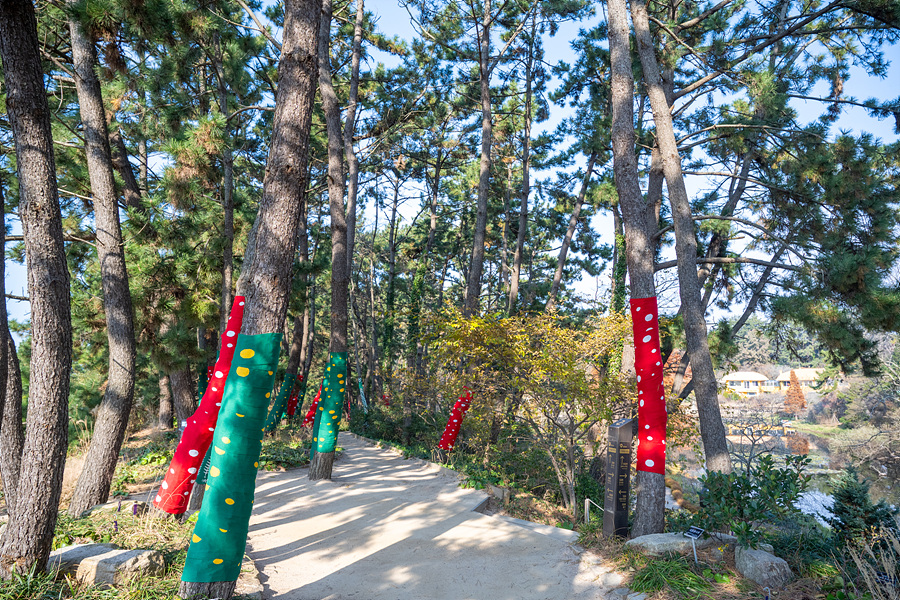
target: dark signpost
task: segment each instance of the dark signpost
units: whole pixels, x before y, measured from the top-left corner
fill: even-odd
[[[603,530],[604,536],[610,537],[615,535],[623,537],[627,537],[629,530],[628,525],[631,463],[633,430],[632,419],[620,419],[608,427],[608,447],[606,473]]]

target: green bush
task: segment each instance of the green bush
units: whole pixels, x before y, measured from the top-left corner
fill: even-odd
[[[711,472],[699,479],[703,487],[700,495],[701,509],[691,522],[709,531],[731,532],[737,537],[740,543],[754,547],[760,542],[761,534],[755,525],[765,522],[770,523],[800,514],[794,503],[808,487],[810,477],[803,472],[810,462],[807,456],[785,456],[785,468],[778,468],[772,455],[762,455],[758,463],[745,472],[735,472],[729,473]]]
[[[872,542],[882,530],[897,531],[896,517],[898,510],[887,505],[883,500],[873,504],[869,494],[869,483],[864,479],[860,480],[858,473],[855,468],[849,467],[839,480],[833,494],[834,501],[832,512],[834,516],[829,522],[832,528],[835,543],[838,547],[857,546]]]

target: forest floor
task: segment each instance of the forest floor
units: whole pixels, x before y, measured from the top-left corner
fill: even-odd
[[[488,598],[493,600],[562,598],[597,600],[611,597],[610,592],[622,586],[623,576],[615,572],[614,566],[599,556],[575,545],[579,534],[564,529],[524,521],[499,514],[490,516],[475,511],[488,499],[483,491],[459,488],[459,474],[426,461],[402,458],[389,449],[380,448],[342,431],[339,443],[345,450],[342,459],[335,464],[332,481],[309,482],[303,469],[259,474],[248,543],[248,555],[256,562],[267,597],[287,600],[313,598],[336,600],[363,598],[371,600]]]

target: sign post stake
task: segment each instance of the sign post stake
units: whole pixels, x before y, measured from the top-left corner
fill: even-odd
[[[627,537],[629,532],[628,522],[633,428],[632,419],[621,419],[608,426],[608,446],[605,485],[605,492],[603,530],[603,535],[607,537],[618,536]]]

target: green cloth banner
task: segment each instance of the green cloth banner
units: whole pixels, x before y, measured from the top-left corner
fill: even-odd
[[[326,369],[322,394],[313,429],[314,437],[315,451],[319,453],[327,453],[335,450],[339,426],[346,389],[348,352],[331,353],[329,364]]]
[[[249,336],[239,334],[235,355],[227,381],[213,440],[209,476],[204,499],[186,559],[182,580],[192,582],[211,582],[234,581],[239,575],[244,554],[255,488],[263,429],[279,356],[282,333]]]
[[[266,420],[265,427],[265,431],[269,433],[273,432],[282,418],[287,406],[287,402],[293,387],[295,376],[288,374],[283,381],[279,392]]]

